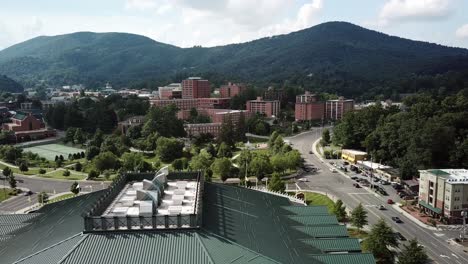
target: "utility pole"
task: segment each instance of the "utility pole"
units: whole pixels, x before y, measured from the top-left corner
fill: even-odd
[[[468,209],[465,209],[461,211],[462,221],[463,228],[462,229],[460,236],[462,243],[465,239],[466,231],[466,220],[468,217]]]

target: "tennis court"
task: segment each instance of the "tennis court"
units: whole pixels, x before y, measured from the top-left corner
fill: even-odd
[[[55,156],[59,156],[61,155],[66,159],[68,159],[68,155],[71,154],[84,152],[84,150],[82,149],[67,146],[58,144],[48,144],[44,145],[41,145],[32,147],[24,148],[23,151],[26,152],[30,151],[31,152],[36,153],[40,156],[52,161],[55,160]]]

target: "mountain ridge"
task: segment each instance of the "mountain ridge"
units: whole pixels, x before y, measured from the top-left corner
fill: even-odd
[[[32,83],[36,80],[43,79],[55,84],[79,82],[86,83],[102,83],[108,81],[124,86],[136,81],[147,80],[171,80],[194,74],[214,73],[243,81],[257,81],[267,83],[273,83],[288,79],[292,75],[305,75],[337,76],[367,80],[388,79],[415,74],[436,74],[468,67],[468,49],[449,47],[438,44],[410,40],[367,29],[347,22],[328,22],[316,26],[287,34],[262,38],[246,42],[212,47],[201,47],[181,48],[173,45],[162,43],[147,37],[134,34],[113,32],[105,33],[79,32],[54,36],[41,36],[12,46],[0,51],[0,74],[5,74],[23,83]]]

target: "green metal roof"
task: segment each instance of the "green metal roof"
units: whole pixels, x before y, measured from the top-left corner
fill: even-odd
[[[314,216],[286,216],[285,218],[291,222],[291,225],[296,225],[294,226],[301,225],[307,226],[328,225],[338,225],[338,221],[336,217],[337,216],[327,215],[316,215]]]
[[[325,206],[282,206],[281,208],[284,212],[284,214],[305,215],[329,215],[328,208]]]
[[[310,258],[314,260],[318,261],[323,264],[349,264],[353,263],[360,264],[374,264],[376,263],[374,258],[372,254],[368,253],[351,253],[347,254],[329,254],[313,255],[309,255]]]
[[[316,238],[330,238],[347,237],[348,235],[347,231],[346,226],[342,225],[330,225],[328,226],[298,226],[294,227],[294,229],[300,232],[299,237],[305,238],[309,237]]]
[[[61,264],[89,263],[112,264],[125,264],[130,263],[134,264],[157,263],[211,264],[216,263],[232,263],[241,264],[245,263],[254,264],[270,264],[278,263],[257,253],[240,246],[225,239],[206,232],[193,230],[187,231],[168,231],[144,233],[123,233],[87,234],[63,259]]]
[[[3,224],[8,224],[23,223],[32,221],[32,220],[40,215],[41,214],[34,213],[30,213],[32,214],[12,214],[0,215],[0,225]]]
[[[18,112],[12,117],[13,119],[24,120],[27,116],[27,114],[22,112]]]
[[[425,202],[425,201],[420,200],[418,201],[419,205],[420,205],[436,213],[441,214],[442,210],[439,208],[434,207],[431,205]]]
[[[59,262],[66,254],[68,252],[74,248],[86,235],[79,234],[65,240],[51,246],[45,249],[27,257],[15,263],[22,264],[55,264]]]
[[[83,219],[80,215],[88,210],[91,205],[102,195],[102,191],[92,193],[78,196],[77,197],[49,204],[36,211],[41,214],[34,219],[31,224],[19,230],[14,236],[7,240],[0,242],[0,255],[1,263],[12,263],[58,243],[83,231]]]
[[[434,170],[429,170],[427,171],[436,176],[440,176],[445,177],[450,176],[450,173],[448,173],[442,170],[436,169],[432,169]]]
[[[18,224],[0,224],[0,236],[12,234],[14,232],[20,230],[20,229],[25,227],[28,226],[28,223],[22,223]]]
[[[314,248],[318,249],[324,253],[333,252],[361,252],[361,246],[358,239],[354,238],[340,238],[338,239],[307,239],[301,240],[306,246],[310,246]]]

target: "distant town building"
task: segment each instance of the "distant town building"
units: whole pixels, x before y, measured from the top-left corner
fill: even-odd
[[[258,99],[254,100],[247,101],[246,105],[247,111],[249,111],[253,113],[260,113],[265,114],[266,117],[274,117],[278,116],[280,109],[280,101],[276,100],[270,101],[263,100],[262,96],[256,98]]]
[[[333,120],[339,120],[348,112],[353,111],[354,107],[354,100],[350,99],[347,100],[342,97],[338,98],[340,99],[334,100],[327,100],[325,104],[325,115],[326,119]]]
[[[264,97],[263,95],[264,100],[276,100],[280,101],[283,99],[284,95],[284,90],[282,89],[276,89],[272,87],[268,87],[264,92]]]
[[[204,98],[209,98],[211,93],[211,91],[210,84],[208,80],[204,80],[199,77],[191,77],[187,79],[182,81],[182,97],[183,99]]]
[[[230,103],[230,98],[198,98],[197,101],[197,108],[200,109],[225,109],[229,107]]]
[[[306,91],[304,95],[300,95],[296,97],[295,112],[295,121],[302,121],[317,120],[324,119],[325,107],[325,103],[318,101],[318,96],[307,91]]]
[[[240,94],[241,93],[246,90],[246,86],[243,84],[235,84],[230,82],[226,85],[221,86],[219,90],[220,94],[220,97],[226,98],[230,98]]]
[[[159,87],[158,90],[158,94],[160,99],[169,99],[182,98],[182,84],[178,83],[172,83],[168,85],[163,87]]]
[[[204,123],[200,124],[186,124],[184,127],[188,137],[192,137],[201,135],[202,134],[209,134],[213,136],[214,137],[218,137],[220,133],[222,127],[222,123]]]
[[[198,104],[198,103],[197,99],[169,99],[165,100],[150,100],[150,102],[151,106],[156,107],[164,107],[173,104],[180,110],[189,110],[193,108],[197,108]]]
[[[146,119],[145,116],[135,116],[128,118],[125,120],[118,123],[118,130],[120,130],[122,134],[126,134],[129,128],[132,127],[140,125],[143,125]]]
[[[461,211],[468,209],[468,170],[464,169],[432,169],[430,170],[420,170],[419,195],[419,207],[428,214],[433,216],[447,219],[449,224],[462,223]]]

